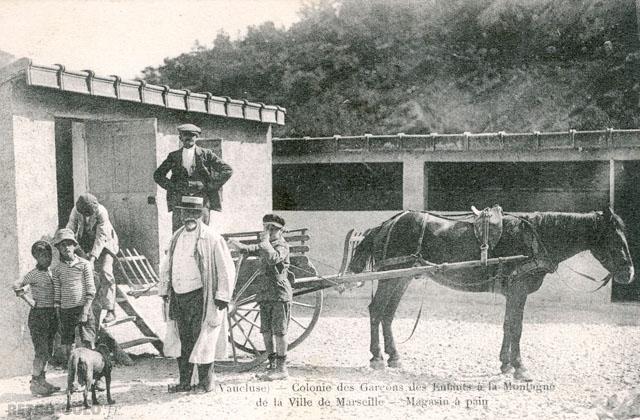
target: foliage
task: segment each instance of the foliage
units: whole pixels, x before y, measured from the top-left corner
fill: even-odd
[[[635,5],[632,0],[576,0],[560,2],[552,0],[349,0],[333,1],[317,0],[305,5],[300,13],[300,21],[287,30],[268,22],[250,29],[243,39],[233,40],[225,33],[219,33],[210,49],[197,43],[192,51],[166,60],[161,67],[144,69],[144,78],[150,83],[171,85],[199,91],[281,105],[287,108],[287,125],[275,134],[289,136],[406,132],[410,133],[502,130],[513,131],[583,129],[637,127],[639,49]]]

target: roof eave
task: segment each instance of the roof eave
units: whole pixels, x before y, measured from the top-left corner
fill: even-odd
[[[13,74],[12,78],[26,72],[26,83],[31,86],[45,87],[62,91],[107,98],[163,107],[168,109],[200,113],[272,124],[285,125],[286,109],[278,106],[255,103],[244,100],[236,100],[226,97],[215,96],[210,93],[193,93],[188,90],[180,89],[173,89],[168,86],[150,85],[143,81],[134,81],[124,80],[117,76],[97,76],[92,70],[74,71],[66,70],[63,65],[57,64],[53,67],[34,64],[28,59],[21,59],[0,70],[0,84],[3,80],[2,75]]]

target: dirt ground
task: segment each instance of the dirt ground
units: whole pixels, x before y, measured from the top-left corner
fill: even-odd
[[[521,419],[623,419],[640,417],[640,333],[640,306],[616,304],[596,305],[581,308],[550,304],[535,304],[527,306],[522,343],[523,360],[535,379],[529,383],[517,382],[509,375],[499,374],[498,352],[502,335],[503,302],[500,297],[470,302],[427,298],[422,318],[412,339],[398,346],[404,360],[401,368],[376,371],[369,368],[367,296],[349,297],[329,295],[323,314],[310,337],[290,353],[290,379],[278,382],[264,382],[256,379],[255,372],[218,374],[216,392],[209,394],[168,394],[165,387],[177,377],[175,360],[141,356],[133,367],[116,367],[112,389],[116,405],[81,409],[82,393],[74,394],[72,412],[64,413],[65,396],[61,393],[45,398],[34,398],[28,392],[28,375],[0,380],[0,414],[16,418],[146,419],[253,418],[334,418]],[[408,295],[394,324],[397,342],[401,343],[411,332],[420,300]],[[66,373],[56,370],[49,374],[49,380],[65,389]],[[106,395],[99,394],[103,403]]]

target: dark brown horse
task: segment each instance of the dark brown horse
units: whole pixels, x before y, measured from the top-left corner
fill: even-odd
[[[554,212],[505,214],[502,221],[502,235],[489,252],[490,258],[523,255],[531,257],[523,263],[498,265],[428,276],[433,280],[445,286],[465,291],[502,293],[506,298],[503,341],[500,353],[501,369],[505,374],[515,367],[514,378],[524,380],[531,380],[521,361],[520,342],[524,306],[528,295],[539,289],[546,274],[555,271],[559,263],[583,251],[589,250],[593,255],[611,274],[604,279],[626,284],[633,280],[634,270],[621,219],[608,207],[602,212],[580,213],[558,213]],[[374,270],[392,270],[418,264],[457,262],[480,259],[480,246],[471,221],[448,218],[429,213],[408,211],[399,214],[366,232],[363,241],[356,249],[350,267],[353,273],[361,272],[373,261]],[[398,305],[411,280],[409,278],[381,280],[369,308],[370,312],[372,367],[384,367],[379,338],[379,326],[382,322],[385,353],[389,356],[388,363],[391,368],[399,366],[399,355],[394,342],[391,326]]]

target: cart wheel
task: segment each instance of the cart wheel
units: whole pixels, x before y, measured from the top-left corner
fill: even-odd
[[[260,309],[258,304],[255,300],[255,296],[251,296],[250,299],[240,299],[230,313],[230,333],[234,347],[250,354],[259,354],[265,351],[262,335],[260,333]],[[287,336],[289,341],[288,350],[293,349],[308,336],[319,318],[323,301],[323,291],[319,290],[314,292],[294,294],[291,309],[291,317]]]
[[[230,359],[225,361],[216,361],[215,365],[217,371],[229,371],[240,372],[250,370],[262,364],[267,358],[262,336],[260,332],[260,308],[255,299],[255,294],[245,293],[257,275],[256,273],[239,289],[230,304],[228,317],[229,329],[229,341],[232,345],[232,354]],[[288,349],[293,349],[307,337],[317,322],[321,312],[323,300],[323,290],[314,291],[294,290],[294,295],[291,307],[291,316],[288,333],[289,344]]]

